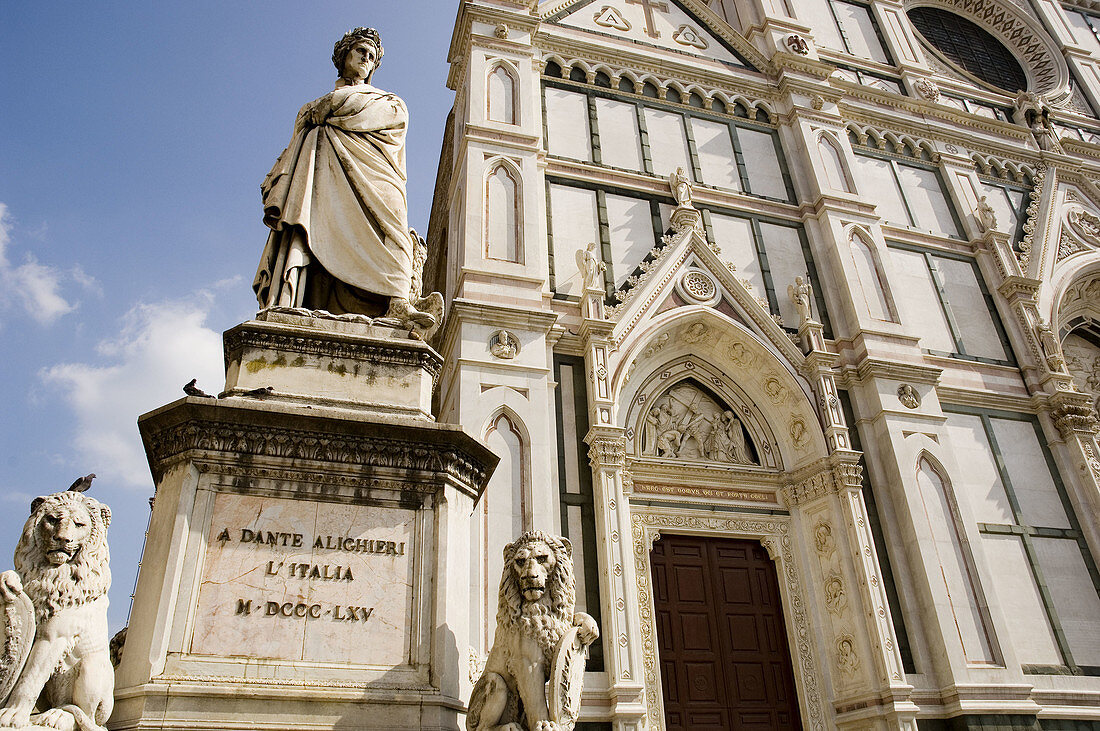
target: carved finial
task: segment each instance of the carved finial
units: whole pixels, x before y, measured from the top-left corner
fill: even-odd
[[[800,326],[808,321],[812,320],[812,309],[813,289],[810,283],[808,277],[796,276],[794,284],[788,286],[788,293],[790,300],[795,306],[800,318]]]
[[[693,194],[691,182],[684,168],[680,166],[669,176],[669,181],[672,192],[679,208],[685,208],[694,209],[693,202]]]

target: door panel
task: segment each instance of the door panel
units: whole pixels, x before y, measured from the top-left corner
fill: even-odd
[[[655,543],[651,557],[655,605],[667,727],[669,731],[785,730],[801,728],[789,649],[784,628],[775,566],[756,541],[664,535]]]

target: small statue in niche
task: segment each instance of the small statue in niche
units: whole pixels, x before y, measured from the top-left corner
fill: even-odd
[[[1050,119],[1050,106],[1037,94],[1033,92],[1021,92],[1015,101],[1016,110],[1015,118],[1018,123],[1022,122],[1029,128],[1040,150],[1047,151],[1060,151],[1060,146],[1057,140],[1057,136]]]
[[[679,167],[671,174],[669,179],[671,190],[679,208],[686,208],[693,209],[693,194],[690,180],[687,175],[683,166]]]
[[[982,195],[979,200],[975,211],[980,229],[983,233],[996,230],[998,224],[995,212],[993,208],[989,203],[986,196]]]
[[[473,688],[465,728],[472,731],[572,731],[578,714],[588,648],[599,636],[599,630],[591,615],[575,611],[575,581],[570,541],[538,531],[529,531],[504,548],[504,564],[499,593],[496,634],[483,673]]]
[[[603,289],[603,274],[606,270],[606,265],[596,253],[597,242],[590,242],[586,249],[578,249],[576,256],[579,270],[582,276],[582,284],[585,289]]]
[[[1047,366],[1053,372],[1064,373],[1066,364],[1063,353],[1057,338],[1051,326],[1040,318],[1036,326],[1039,343]]]
[[[0,573],[0,608],[3,614],[3,634],[0,638],[4,661],[0,666],[0,728],[49,728],[85,731],[101,731],[113,708],[114,678],[108,639],[107,594],[111,580],[106,532],[111,520],[110,508],[85,495],[94,474],[77,480],[69,490],[35,498],[15,552],[15,570]]]
[[[503,359],[511,359],[515,358],[519,351],[519,342],[515,335],[506,330],[499,330],[493,336],[490,343],[490,350],[495,357]]]
[[[801,276],[797,276],[794,283],[788,287],[788,293],[790,300],[795,306],[800,318],[800,326],[808,321],[812,320],[812,309],[813,289],[808,279]]]

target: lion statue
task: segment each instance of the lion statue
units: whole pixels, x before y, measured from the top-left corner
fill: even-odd
[[[4,640],[4,661],[0,666],[0,727],[76,731],[101,731],[112,710],[114,681],[108,642],[107,593],[111,580],[106,532],[111,518],[110,508],[83,494],[91,480],[85,477],[67,491],[35,498],[14,555],[15,570],[0,573],[0,605],[3,609],[0,640]]]
[[[592,617],[584,613],[575,613],[575,584],[571,545],[567,539],[529,530],[504,549],[504,564],[500,586],[496,633],[483,673],[473,688],[466,720],[467,731],[572,731],[575,721],[588,646],[598,638],[599,630]]]

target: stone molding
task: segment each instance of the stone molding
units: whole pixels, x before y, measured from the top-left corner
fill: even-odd
[[[425,344],[413,340],[389,341],[379,338],[322,331],[316,331],[315,335],[309,330],[297,327],[283,333],[281,327],[254,321],[237,326],[226,332],[223,337],[226,368],[234,359],[239,359],[243,350],[249,347],[266,350],[307,354],[330,358],[364,361],[380,364],[421,368],[430,374],[434,384],[441,373],[443,359]]]
[[[447,425],[418,426],[392,421],[379,423],[337,422],[331,419],[221,405],[200,404],[188,399],[140,418],[139,426],[156,480],[174,463],[186,457],[206,466],[209,471],[229,473],[232,468],[223,464],[224,459],[251,476],[271,476],[262,471],[273,470],[307,477],[312,481],[338,464],[337,474],[328,476],[329,484],[372,484],[372,469],[400,472],[406,487],[433,475],[446,475],[472,493],[486,484],[496,462],[489,451],[463,432]],[[313,471],[302,462],[326,466]],[[266,463],[251,462],[248,458],[266,458]]]
[[[845,489],[860,489],[862,485],[862,468],[858,463],[844,462],[825,469],[798,482],[785,485],[780,491],[788,505],[794,507],[809,503],[830,494],[836,494]]]
[[[814,645],[814,634],[807,611],[807,601],[802,589],[800,572],[794,554],[788,517],[719,518],[680,514],[635,513],[631,515],[643,659],[643,677],[648,718],[653,728],[662,728],[662,690],[658,667],[658,656],[649,553],[654,539],[661,533],[683,532],[688,534],[733,536],[758,539],[775,562],[783,596],[784,618],[790,629],[788,635],[793,646],[796,684],[808,727],[816,731],[823,731],[827,727],[818,679],[818,665]]]

